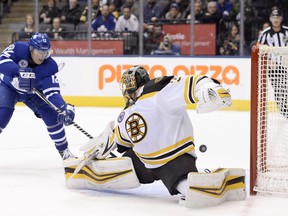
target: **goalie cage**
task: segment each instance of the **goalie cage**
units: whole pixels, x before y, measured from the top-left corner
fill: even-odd
[[[250,159],[250,194],[255,195],[256,193],[269,194],[288,195],[288,110],[286,110],[288,94],[288,70],[288,47],[253,46],[251,53],[251,107],[250,130],[251,134]]]

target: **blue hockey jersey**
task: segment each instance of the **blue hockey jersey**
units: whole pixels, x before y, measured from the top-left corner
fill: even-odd
[[[31,53],[29,47],[29,42],[17,42],[12,44],[5,49],[0,56],[0,80],[10,87],[10,82],[15,76],[19,76],[19,68],[32,68],[35,74],[36,78],[36,83],[35,88],[44,93],[47,99],[59,108],[65,104],[65,103],[60,93],[60,86],[56,74],[58,71],[58,65],[50,56],[44,60],[44,62],[40,65],[34,64],[31,58]],[[26,97],[29,97],[28,93]]]

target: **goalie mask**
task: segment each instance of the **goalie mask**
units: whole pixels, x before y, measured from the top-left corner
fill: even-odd
[[[120,87],[121,91],[126,103],[126,106],[128,106],[134,103],[136,99],[136,95],[134,94],[137,90],[140,87],[147,83],[150,79],[149,75],[145,69],[143,67],[139,66],[133,66],[133,67],[124,72],[121,78],[120,83]]]

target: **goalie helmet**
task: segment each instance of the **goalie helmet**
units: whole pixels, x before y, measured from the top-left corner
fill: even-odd
[[[120,87],[121,91],[126,103],[126,105],[130,105],[134,103],[136,98],[134,97],[133,96],[137,89],[147,83],[150,79],[148,72],[142,67],[140,66],[133,66],[133,67],[124,72],[121,78],[120,83]]]

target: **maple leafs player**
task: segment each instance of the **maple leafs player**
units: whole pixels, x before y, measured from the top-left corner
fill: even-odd
[[[70,151],[68,147],[68,142],[65,134],[64,125],[68,125],[72,124],[75,115],[74,108],[71,104],[67,104],[63,99],[60,93],[60,88],[56,74],[58,71],[58,67],[56,63],[50,56],[50,40],[46,34],[35,33],[28,42],[17,42],[7,47],[2,53],[0,57],[0,134],[9,122],[13,114],[16,102],[22,102],[30,108],[34,112],[37,117],[41,118],[47,127],[48,133],[54,143],[56,148],[59,152],[63,160],[68,158],[75,157]],[[62,112],[60,115],[33,92],[34,88],[43,93],[47,99],[60,109]]]
[[[67,179],[72,176],[71,187],[90,188],[103,189],[117,189],[130,186],[125,178],[120,176],[123,172],[127,173],[133,169],[140,183],[145,184],[159,180],[163,182],[171,195],[181,194],[186,198],[186,207],[207,206],[216,205],[226,200],[240,200],[245,198],[245,169],[220,169],[210,174],[197,173],[193,128],[186,108],[187,104],[197,104],[197,113],[205,113],[231,106],[232,101],[229,92],[220,85],[218,81],[199,75],[182,77],[168,76],[159,77],[151,80],[146,70],[140,66],[135,66],[123,73],[120,82],[120,87],[127,105],[118,117],[115,129],[113,123],[109,123],[101,135],[89,141],[85,149],[84,158],[97,158],[88,166],[79,166],[84,167],[76,179],[72,180],[78,171],[74,171],[75,164],[67,164],[66,169]],[[107,157],[114,146],[120,153],[124,153],[122,158],[101,160]],[[117,166],[118,161],[123,160],[128,157],[132,159],[134,169],[120,164]],[[108,180],[99,181],[103,168],[108,170],[102,175],[107,176],[107,172],[112,176],[110,184],[104,185]],[[137,181],[132,181],[133,185],[137,185]],[[122,165],[125,169],[120,169]],[[80,182],[80,178],[85,180]],[[114,174],[111,170],[115,170]]]

